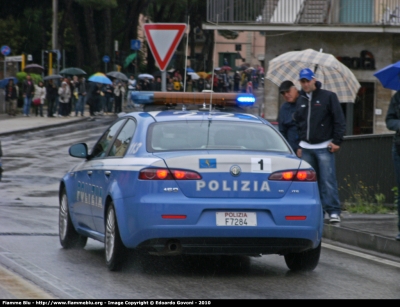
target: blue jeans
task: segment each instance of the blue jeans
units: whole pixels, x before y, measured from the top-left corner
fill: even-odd
[[[329,152],[327,148],[317,149],[308,149],[302,148],[302,159],[309,163],[313,167],[317,174],[318,184],[321,202],[323,207],[323,210],[330,215],[335,213],[340,215],[341,211],[341,208],[338,191],[337,181],[336,177],[335,158],[333,153]]]
[[[109,97],[105,96],[106,102],[106,110],[104,111],[111,113],[113,108],[113,97]]]
[[[55,100],[54,108],[53,110],[53,114],[58,113],[60,113],[59,108],[60,103],[58,95]]]
[[[24,99],[24,103],[23,112],[25,115],[29,115],[30,114],[30,110],[32,101],[32,97],[27,97],[27,95]]]
[[[398,229],[400,233],[400,230],[400,186],[400,155],[396,150],[395,144],[393,142],[392,151],[392,155],[394,163],[395,171],[395,175],[397,183],[398,193],[397,201],[395,198],[396,204],[397,202],[398,218]]]
[[[84,100],[85,96],[81,95],[79,95],[78,99],[75,105],[75,115],[77,116],[80,111],[81,115],[83,115],[84,111]]]

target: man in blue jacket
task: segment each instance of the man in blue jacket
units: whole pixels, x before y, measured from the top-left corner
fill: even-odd
[[[322,204],[324,211],[329,214],[329,219],[330,223],[340,223],[341,207],[338,192],[334,153],[339,151],[346,129],[344,115],[340,103],[336,94],[330,91],[321,89],[321,83],[316,80],[312,70],[307,68],[300,71],[299,78],[302,89],[296,105],[296,112],[294,118],[297,122],[300,141],[299,145],[301,148],[300,156],[312,166],[317,173],[319,190]]]
[[[292,148],[295,152],[297,154],[299,147],[299,140],[296,122],[294,121],[293,116],[296,110],[296,101],[299,96],[299,92],[294,85],[292,81],[286,80],[279,85],[279,91],[285,100],[280,109],[278,117],[278,124],[279,130],[288,142]]]

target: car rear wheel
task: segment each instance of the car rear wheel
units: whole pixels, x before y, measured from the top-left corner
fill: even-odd
[[[65,188],[63,188],[60,200],[59,215],[59,236],[60,242],[63,248],[84,248],[87,241],[87,237],[79,234],[75,229],[72,223],[71,218],[69,212],[68,204],[68,200]]]
[[[105,251],[106,263],[110,271],[115,271],[120,270],[122,266],[122,263],[125,252],[125,247],[122,242],[120,235],[114,207],[112,202],[108,208],[106,217],[105,238]]]
[[[294,253],[288,254],[284,256],[285,260],[286,263],[289,269],[293,271],[311,271],[315,269],[318,264],[320,256],[321,248],[321,243],[320,243],[317,248],[309,250],[299,253]]]

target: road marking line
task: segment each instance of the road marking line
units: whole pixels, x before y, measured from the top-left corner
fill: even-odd
[[[322,243],[322,247],[352,255],[366,259],[374,261],[380,263],[400,268],[400,263],[370,255],[355,251],[343,248],[329,244],[325,243]]]
[[[41,268],[31,263],[25,259],[21,257],[16,254],[8,253],[0,253],[0,257],[4,257],[26,271],[30,274],[34,275],[37,278],[55,288],[59,291],[61,291],[66,294],[75,299],[93,299],[88,294],[83,292],[76,288],[68,284]]]
[[[53,299],[54,297],[44,291],[40,288],[33,284],[25,280],[21,277],[1,266],[0,267],[0,287],[9,293],[10,293],[17,299]]]

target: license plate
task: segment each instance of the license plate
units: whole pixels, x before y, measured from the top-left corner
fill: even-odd
[[[216,212],[216,225],[219,226],[257,226],[257,217],[255,212]]]

